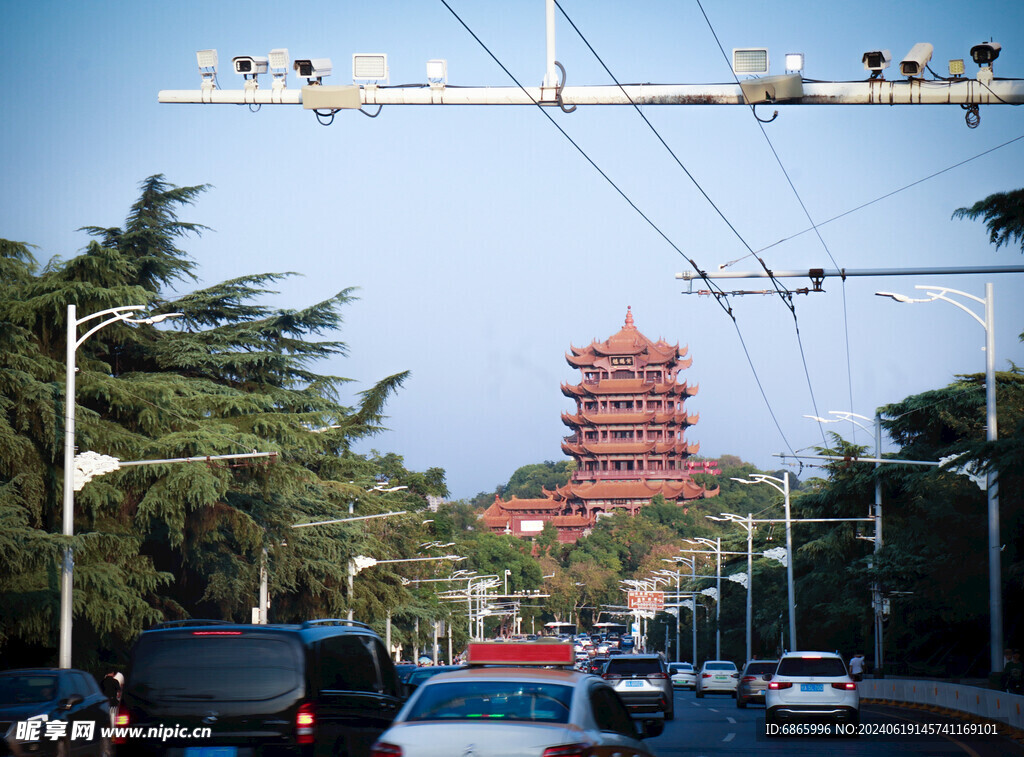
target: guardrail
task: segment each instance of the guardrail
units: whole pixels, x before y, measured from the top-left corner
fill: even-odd
[[[905,679],[873,679],[861,681],[857,686],[862,700],[876,700],[882,702],[906,703],[963,713],[973,716],[1007,724],[1016,729],[1024,732],[1024,696],[968,685],[937,681]]]

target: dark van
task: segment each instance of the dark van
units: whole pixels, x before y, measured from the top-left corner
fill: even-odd
[[[178,757],[258,757],[343,755],[347,757],[368,757],[372,743],[389,726],[400,706],[400,685],[393,664],[379,636],[364,624],[343,620],[318,620],[296,625],[249,625],[202,621],[170,623],[142,633],[134,646],[117,720],[119,726],[143,729],[118,740],[118,755]],[[209,737],[201,736],[202,728],[210,728]]]

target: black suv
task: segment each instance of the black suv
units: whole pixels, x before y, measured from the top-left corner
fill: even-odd
[[[166,728],[147,738],[136,732],[118,740],[118,755],[182,757],[275,757],[279,755],[367,757],[375,740],[390,725],[400,705],[401,689],[395,668],[379,636],[364,624],[343,620],[316,620],[297,625],[249,625],[202,621],[168,623],[141,634],[133,649],[118,718],[118,726]],[[192,729],[210,728],[210,737],[203,738]]]

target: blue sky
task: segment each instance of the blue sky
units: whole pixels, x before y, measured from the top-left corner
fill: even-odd
[[[562,357],[569,347],[608,337],[620,328],[629,305],[643,334],[688,346],[694,365],[683,375],[701,390],[687,405],[702,418],[689,434],[707,456],[734,454],[769,469],[786,446],[762,398],[732,323],[708,297],[680,295],[686,262],[648,227],[534,107],[386,107],[375,120],[344,112],[327,128],[299,107],[159,105],[158,90],[199,88],[195,50],[219,49],[221,87],[240,88],[229,58],[287,46],[293,57],[332,57],[335,74],[326,83],[347,84],[352,52],[388,52],[392,84],[424,81],[426,59],[447,58],[450,84],[508,86],[511,82],[440,2],[186,2],[0,3],[0,24],[9,58],[0,130],[0,236],[35,244],[40,258],[75,255],[88,241],[79,226],[121,224],[143,178],[158,172],[177,185],[213,185],[182,217],[214,229],[185,245],[199,264],[200,286],[258,271],[296,271],[272,304],[297,308],[356,286],[360,297],[345,313],[350,355],[322,368],[354,379],[353,393],[403,369],[413,376],[389,406],[389,431],[365,446],[403,454],[410,468],[444,467],[456,498],[491,489],[524,463],[562,459],[560,412],[571,408],[558,385],[579,378]],[[732,298],[740,333],[789,446],[799,449],[822,441],[806,413],[851,409],[862,414],[984,368],[982,328],[948,304],[901,305],[872,296],[879,289],[911,293],[915,284],[941,284],[981,295],[988,277],[996,283],[997,367],[1024,363],[1022,274],[852,279],[844,286],[852,377],[848,382],[843,285],[830,279],[825,292],[795,299],[812,400],[791,315],[776,296]],[[1010,106],[982,107],[980,128],[969,130],[958,107],[787,106],[766,130],[812,218],[822,221],[1024,134],[1023,112]],[[934,44],[933,70],[943,75],[949,58],[967,58],[972,45],[993,37],[1003,45],[996,76],[1024,77],[1024,5],[1012,0],[971,5],[942,1],[871,5],[855,2],[703,2],[723,47],[767,46],[778,74],[785,52],[805,52],[805,77],[824,80],[860,80],[863,51],[890,47],[896,61],[919,40]],[[1024,139],[821,228],[830,253],[845,268],[1024,265],[1019,249],[993,249],[981,223],[950,220],[953,209],[1021,185]],[[746,241],[756,250],[808,227],[806,217],[746,107],[650,107],[643,111]],[[583,107],[554,118],[687,255],[710,271],[746,251],[631,108]],[[732,77],[697,3],[685,0],[633,3],[562,0],[563,7],[621,82],[724,83]],[[544,73],[544,0],[449,0],[451,5],[522,83],[538,85]],[[559,14],[556,46],[570,84],[609,84],[608,77]],[[808,233],[764,253],[773,269],[834,267],[816,236]],[[725,289],[762,289],[763,283],[726,282]]]

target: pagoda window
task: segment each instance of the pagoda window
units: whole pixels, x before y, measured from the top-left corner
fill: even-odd
[[[594,431],[586,431],[585,434],[585,439],[589,441],[596,441],[598,438],[598,432]]]
[[[612,431],[612,439],[619,440],[634,440],[634,431],[630,430],[628,431]]]
[[[612,373],[612,378],[617,379],[631,379],[635,378],[635,372],[626,370],[617,370]]]
[[[600,377],[600,373],[595,371],[589,371],[584,374],[585,381],[590,382],[595,382],[599,381]]]
[[[601,433],[601,438],[606,441],[608,438],[608,431],[604,429]]]
[[[595,411],[599,408],[597,402],[587,402],[584,404],[584,408],[589,411]]]
[[[655,410],[659,410],[663,409],[664,403],[660,401],[653,401],[649,403],[649,407]]]
[[[661,382],[663,375],[661,371],[648,371],[647,374],[647,379],[656,382]]]

